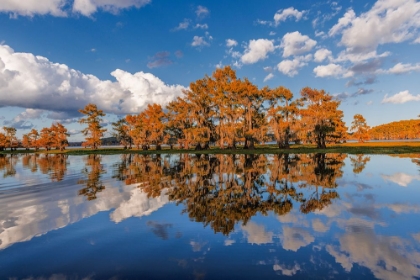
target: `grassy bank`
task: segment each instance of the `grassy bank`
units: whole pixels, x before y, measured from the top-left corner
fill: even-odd
[[[174,149],[173,150],[165,149],[159,151],[153,150],[149,150],[145,151],[136,149],[126,150],[122,148],[107,148],[104,146],[97,150],[85,149],[70,149],[63,151],[53,150],[49,151],[41,150],[36,151],[32,150],[27,151],[23,150],[13,151],[1,151],[0,154],[20,153],[59,154],[64,153],[70,155],[106,154],[126,154],[130,153],[139,154],[173,154],[184,153],[207,154],[268,154],[291,153],[295,154],[318,153],[336,153],[359,154],[397,154],[420,153],[420,142],[369,142],[367,143],[355,143],[333,144],[329,145],[326,149],[317,149],[315,145],[292,145],[290,149],[280,149],[275,145],[257,145],[256,149],[252,150],[245,150],[240,147],[235,150],[229,150],[213,147],[209,150],[197,151],[192,149],[188,150]]]

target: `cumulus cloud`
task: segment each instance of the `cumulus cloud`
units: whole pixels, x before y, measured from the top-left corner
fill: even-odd
[[[190,20],[188,19],[184,19],[183,21],[178,24],[179,25],[172,30],[176,31],[183,30],[189,29],[188,28],[190,24]]]
[[[299,228],[289,227],[284,226],[283,229],[282,244],[284,249],[296,252],[302,247],[304,247],[310,244],[310,243],[314,242],[314,238],[309,232],[309,231],[303,228]]]
[[[192,41],[191,46],[196,47],[202,47],[211,45],[206,41],[206,39],[204,37],[200,36],[194,36]]]
[[[308,64],[306,63],[312,59],[312,55],[308,55],[306,56],[300,56],[296,57],[292,60],[284,60],[280,62],[277,66],[278,71],[290,77],[292,77],[298,74],[298,70]]]
[[[159,52],[155,54],[147,65],[148,68],[155,68],[164,66],[169,65],[173,63],[169,58],[170,54],[168,51],[162,51],[164,52]]]
[[[208,25],[206,24],[199,24],[197,23],[194,27],[194,29],[208,29]]]
[[[317,50],[314,55],[314,61],[317,62],[321,62],[327,59],[330,60],[332,60],[332,52],[330,50],[323,48],[318,50]]]
[[[206,7],[199,5],[196,10],[195,12],[198,18],[199,17],[203,17],[207,16],[210,12]]]
[[[404,91],[403,91],[396,94],[388,97],[388,94],[385,95],[381,103],[386,103],[401,104],[412,101],[420,101],[420,94],[416,95],[414,95],[410,94],[408,90]]]
[[[117,81],[101,80],[94,75],[84,74],[65,65],[51,62],[47,58],[27,53],[18,53],[8,46],[0,45],[0,106],[15,106],[19,107],[63,112],[74,111],[84,107],[88,103],[95,103],[100,108],[109,113],[123,114],[128,113],[137,113],[150,103],[166,104],[181,94],[184,87],[179,85],[167,85],[157,77],[149,73],[139,72],[132,74],[128,72],[118,69],[110,73]]]
[[[314,68],[313,72],[315,73],[316,77],[349,77],[353,75],[352,73],[348,71],[340,65],[332,63],[331,63],[327,65],[321,65]]]
[[[289,18],[295,18],[296,21],[299,21],[302,17],[304,15],[305,11],[299,11],[295,9],[292,7],[282,10],[279,10],[274,16],[275,27],[276,26],[278,26],[283,20],[283,22],[287,20]]]
[[[380,71],[378,71],[382,73],[395,74],[402,74],[411,72],[416,71],[420,71],[420,63],[414,64],[406,63],[408,64],[398,63],[388,70]]]
[[[330,30],[328,35],[332,36],[341,33],[342,35],[340,43],[353,52],[368,52],[376,49],[378,45],[389,43],[399,43],[407,40],[413,37],[417,32],[420,27],[420,2],[413,0],[378,0],[370,10],[357,17],[352,9],[348,11]]]
[[[356,15],[354,11],[352,10],[348,10],[344,15],[343,17],[339,19],[338,23],[336,24],[329,30],[328,35],[330,36],[334,36],[338,34],[340,32],[346,27],[350,25],[352,21],[356,18]]]
[[[73,9],[74,13],[75,12],[81,13],[82,15],[89,16],[96,12],[99,9],[113,13],[116,13],[122,9],[126,9],[134,7],[139,8],[148,4],[152,0],[123,0],[125,1],[117,0],[74,0]]]
[[[15,15],[27,16],[42,15],[50,14],[50,15],[62,17],[68,15],[63,9],[67,1],[63,0],[45,0],[41,1],[35,0],[27,0],[23,1],[19,0],[8,0],[4,1],[0,1],[0,12],[4,12],[11,13]]]
[[[229,47],[233,47],[238,45],[236,44],[238,44],[236,40],[232,39],[226,39],[226,46]]]
[[[253,222],[248,222],[247,225],[241,227],[246,237],[247,237],[248,243],[260,245],[261,244],[273,243],[273,233],[271,232],[266,232],[264,226],[261,226]]]
[[[245,52],[241,58],[241,61],[245,64],[252,64],[265,59],[267,58],[268,53],[273,52],[275,49],[274,45],[272,41],[267,39],[259,39],[257,40],[250,40]]]
[[[295,275],[295,274],[301,270],[299,264],[295,264],[293,267],[289,267],[285,265],[281,264],[274,264],[273,266],[273,270],[279,272],[281,272],[282,275],[291,276]]]
[[[381,176],[384,180],[392,182],[398,184],[399,186],[406,187],[414,180],[420,180],[420,176],[416,175],[411,175],[404,173],[400,172],[392,175],[381,175]],[[420,100],[420,95],[419,98]]]
[[[345,234],[339,237],[339,246],[335,246],[327,245],[326,250],[335,258],[336,262],[341,264],[346,271],[350,271],[355,264],[368,268],[377,279],[413,279],[420,273],[419,264],[419,256],[415,249],[409,242],[398,237],[391,237],[376,235],[373,229],[359,226],[348,227]]]
[[[271,73],[269,73],[264,79],[263,81],[265,82],[273,78],[275,76]]]
[[[131,7],[139,8],[144,6],[152,0],[76,0],[73,1],[69,0],[42,0],[44,1],[28,0],[23,1],[19,0],[7,0],[5,1],[0,1],[0,12],[6,12],[11,13],[14,15],[28,16],[43,15],[49,14],[55,16],[63,17],[69,15],[68,6],[75,13],[81,14],[85,16],[90,16],[99,10],[99,9],[107,12],[116,13],[123,9],[133,8]]]
[[[306,35],[302,35],[299,31],[297,31],[290,33],[286,33],[283,37],[282,41],[281,46],[284,50],[283,51],[283,57],[288,57],[292,55],[299,55],[310,51],[317,43],[316,41],[311,39]]]

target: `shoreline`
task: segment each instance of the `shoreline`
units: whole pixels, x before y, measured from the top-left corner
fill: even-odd
[[[174,149],[164,148],[161,150],[139,150],[135,148],[123,150],[123,147],[118,148],[114,147],[110,148],[103,146],[97,150],[93,150],[88,148],[73,148],[62,151],[58,150],[40,150],[36,151],[32,150],[0,151],[0,155],[11,154],[56,154],[79,155],[100,154],[104,155],[111,154],[194,154],[300,154],[323,153],[335,153],[358,154],[397,154],[420,153],[420,142],[416,141],[409,142],[405,141],[399,142],[376,142],[333,144],[329,145],[326,149],[319,149],[314,145],[291,145],[290,149],[279,149],[275,144],[263,145],[256,145],[256,149],[243,149],[239,146],[236,150],[222,149],[216,147],[212,147],[208,150],[180,149]]]

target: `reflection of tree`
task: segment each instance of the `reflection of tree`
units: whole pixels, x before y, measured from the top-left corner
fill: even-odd
[[[271,211],[279,215],[286,214],[292,210],[294,202],[301,204],[301,211],[305,213],[321,209],[327,205],[331,204],[331,200],[339,196],[335,191],[325,191],[326,188],[332,189],[337,187],[336,178],[342,175],[343,155],[332,155],[318,154],[314,156],[304,155],[290,155],[286,154],[274,155],[270,161],[266,155],[197,155],[181,154],[168,159],[163,159],[158,155],[132,155],[123,156],[121,163],[116,165],[114,177],[128,184],[135,184],[150,196],[155,197],[161,195],[162,190],[168,195],[169,199],[185,206],[184,212],[193,220],[210,226],[217,232],[228,234],[234,229],[235,224],[240,222],[244,225],[255,215],[259,213],[266,215]],[[297,188],[316,189],[307,199]]]
[[[370,157],[362,154],[359,154],[354,157],[350,156],[351,165],[352,165],[354,174],[358,174],[361,173],[364,169],[366,165],[366,163],[370,161]]]
[[[341,169],[343,165],[343,161],[346,155],[340,154],[330,154],[328,155],[319,153],[314,155],[313,160],[313,164],[307,165],[315,169],[308,177],[306,183],[301,184],[301,187],[306,187],[315,188],[315,190],[305,202],[301,204],[300,208],[301,212],[306,213],[312,212],[317,210],[321,210],[332,203],[332,200],[339,197],[338,193],[334,190],[337,186],[336,179],[342,176],[342,172]],[[331,189],[328,191],[324,190],[326,189]],[[321,191],[318,189],[321,188]]]
[[[26,168],[30,169],[32,173],[39,171],[44,174],[48,174],[51,180],[57,182],[63,180],[64,177],[67,171],[68,160],[68,156],[64,154],[56,154],[52,155],[48,154],[41,156],[38,154],[27,154],[22,157],[22,165]]]
[[[4,178],[8,177],[12,177],[16,174],[16,170],[15,167],[17,163],[18,159],[18,156],[16,155],[11,154],[9,155],[0,155],[0,170],[3,170],[3,176]]]
[[[82,171],[88,178],[84,180],[79,180],[77,183],[87,185],[83,189],[79,190],[79,195],[83,195],[87,197],[88,200],[92,200],[96,199],[96,194],[101,191],[105,189],[100,178],[102,174],[106,172],[101,164],[101,156],[93,154],[94,155],[88,155],[85,159],[86,166]]]

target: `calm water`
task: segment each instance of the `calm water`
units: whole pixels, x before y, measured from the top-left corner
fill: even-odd
[[[314,155],[212,155],[208,156],[182,155],[160,156],[126,155],[105,156],[19,155],[0,156],[0,279],[279,279],[283,278],[388,279],[420,279],[420,155],[390,156],[362,156],[338,154],[318,154]]]

